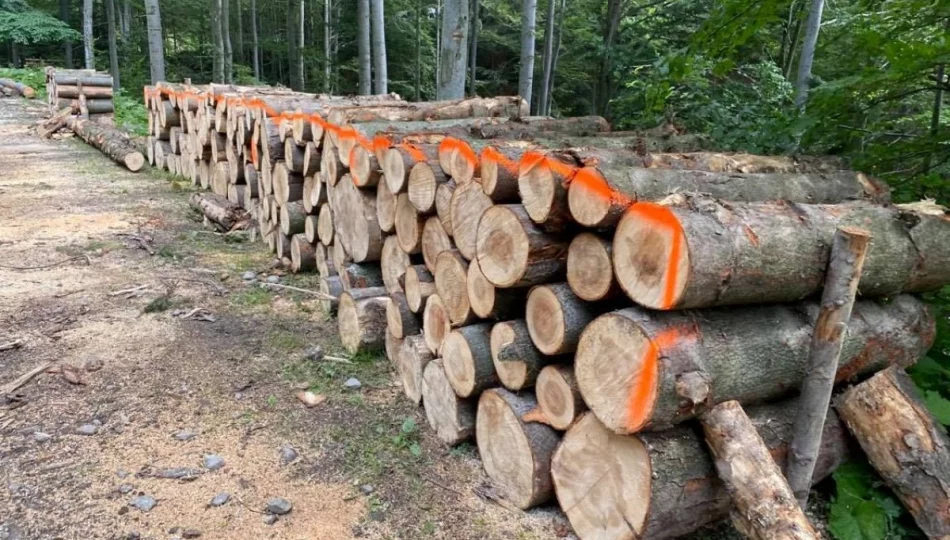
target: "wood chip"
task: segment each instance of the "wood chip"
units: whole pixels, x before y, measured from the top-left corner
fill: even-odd
[[[294,396],[303,403],[304,403],[307,408],[311,408],[321,404],[326,400],[326,396],[322,394],[316,394],[310,391],[298,391]]]

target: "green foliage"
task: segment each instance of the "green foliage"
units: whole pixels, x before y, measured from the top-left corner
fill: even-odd
[[[124,89],[114,95],[113,100],[115,111],[115,119],[116,125],[135,135],[144,136],[148,135],[148,112],[138,94],[134,93],[130,96],[128,91]]]
[[[0,68],[0,78],[8,78],[29,86],[33,88],[36,92],[36,99],[41,101],[46,99],[45,78],[45,74],[42,69],[34,68],[26,68],[22,69],[8,68]]]
[[[860,462],[850,462],[841,466],[833,475],[836,487],[835,497],[831,505],[828,529],[837,540],[876,540],[910,538],[919,538],[920,534],[905,524],[907,517],[903,508],[883,485],[880,479],[868,464]]]
[[[408,450],[411,455],[415,457],[420,457],[422,453],[421,447],[418,441],[418,431],[416,423],[412,417],[406,417],[401,426],[398,434],[393,437],[393,444],[400,449]]]
[[[908,371],[912,379],[921,391],[922,399],[938,422],[946,426],[950,426],[950,287],[946,287],[940,291],[924,295],[933,310],[936,321],[936,335],[934,343],[929,353]]]
[[[71,39],[81,39],[81,34],[71,28],[64,22],[40,10],[33,9],[24,0],[0,0],[0,42],[10,41],[18,44],[53,43],[61,42]]]

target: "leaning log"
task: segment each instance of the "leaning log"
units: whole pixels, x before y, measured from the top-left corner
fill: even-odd
[[[145,157],[134,145],[127,134],[114,128],[102,125],[79,118],[73,117],[67,119],[66,125],[86,142],[96,148],[116,162],[124,166],[130,171],[135,172],[141,170],[145,163]]]
[[[801,386],[808,361],[812,333],[819,310],[818,302],[747,307],[741,310],[720,309],[699,311],[655,312],[630,307],[600,316],[583,331],[575,357],[575,372],[582,394],[589,407],[606,426],[619,433],[634,433],[644,429],[661,429],[694,416],[720,402],[734,399],[746,404],[777,398]],[[836,378],[840,382],[893,365],[908,366],[916,362],[930,346],[935,335],[934,318],[924,303],[910,295],[900,295],[883,304],[865,299],[855,303],[847,336],[844,340]]]

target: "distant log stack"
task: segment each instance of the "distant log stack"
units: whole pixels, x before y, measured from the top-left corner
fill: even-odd
[[[46,67],[46,81],[47,97],[50,113],[54,114],[64,108],[70,108],[75,115],[81,115],[99,124],[114,125],[113,78],[108,72],[98,72],[94,70],[68,70]]]
[[[31,99],[35,98],[35,91],[32,87],[10,79],[4,78],[0,78],[0,91],[4,95],[25,97],[23,98]]]
[[[693,418],[728,400],[747,405],[782,400],[799,388],[818,307],[811,297],[820,288],[834,229],[859,222],[874,235],[860,290],[865,296],[890,296],[889,303],[863,297],[855,306],[836,379],[842,383],[917,361],[934,341],[934,317],[913,294],[950,284],[950,219],[942,208],[927,204],[891,206],[887,187],[830,159],[773,157],[705,152],[706,140],[668,128],[638,132],[611,132],[602,117],[559,119],[528,116],[520,98],[482,98],[410,104],[393,95],[346,97],[295,93],[282,88],[160,83],[144,90],[150,124],[149,161],[215,193],[216,207],[243,207],[257,224],[262,241],[294,271],[318,270],[324,308],[337,312],[342,344],[349,353],[384,349],[408,398],[422,406],[437,437],[450,446],[476,438],[489,477],[513,505],[524,509],[557,498],[580,538],[665,538],[690,532],[728,514],[728,498]],[[794,402],[780,401],[748,409],[750,419],[780,467],[795,413]],[[846,453],[845,433],[832,412],[814,481],[831,473]]]

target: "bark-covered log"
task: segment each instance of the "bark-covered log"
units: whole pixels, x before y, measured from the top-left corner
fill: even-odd
[[[395,226],[396,234],[400,246],[407,254],[416,254],[421,252],[422,248],[421,243],[423,230],[426,219],[424,216],[419,214],[410,202],[407,193],[401,193],[396,197],[395,218]]]
[[[8,88],[16,92],[16,94],[25,98],[30,99],[35,98],[35,90],[29,86],[7,78],[0,78],[0,87]],[[62,97],[74,97],[72,96],[67,96],[63,95]]]
[[[615,295],[621,291],[615,281],[611,256],[612,248],[611,242],[595,234],[585,232],[574,237],[569,246],[566,267],[567,281],[574,293],[583,300],[592,301],[599,301]]]
[[[345,290],[383,287],[384,285],[381,269],[378,265],[370,263],[350,263],[337,270],[343,282]]]
[[[408,304],[411,310],[415,313],[421,313],[424,309],[428,298],[436,293],[434,277],[423,264],[406,267],[404,283],[404,288]]]
[[[403,287],[400,283],[407,269],[411,263],[409,255],[399,246],[398,239],[393,235],[388,235],[384,241],[380,265],[384,283],[388,291],[392,294],[399,292],[403,292]]]
[[[436,162],[421,162],[414,165],[409,171],[407,183],[407,190],[410,202],[421,214],[428,215],[436,212],[436,198],[438,189],[440,185],[450,181],[449,177]]]
[[[427,348],[422,335],[410,335],[405,337],[397,355],[397,365],[405,394],[414,404],[419,405],[423,396],[423,383],[424,371],[429,363],[434,359],[431,353]]]
[[[364,351],[383,348],[386,335],[386,305],[389,299],[385,296],[377,296],[355,301],[350,292],[345,292],[340,296],[338,310],[339,330],[342,344],[349,353],[354,354],[360,351]]]
[[[445,251],[454,249],[453,243],[444,228],[441,221],[436,217],[430,217],[424,225],[421,242],[423,258],[426,266],[430,272],[435,272],[437,259],[440,254]]]
[[[80,85],[84,86],[113,87],[113,80],[112,75],[107,74],[89,73],[77,73],[76,70],[58,70],[53,75],[52,80],[57,87],[62,86],[75,86]]]
[[[389,303],[387,305],[387,326],[389,331],[395,337],[399,339],[418,334],[420,330],[420,322],[417,317],[409,308],[405,295],[401,292],[390,293]]]
[[[316,266],[316,261],[314,251],[314,247],[306,238],[305,234],[296,234],[291,237],[291,259],[292,263],[291,270],[295,273],[310,271],[314,270]]]
[[[836,409],[852,434],[858,441],[871,463],[914,517],[921,530],[930,538],[950,538],[950,442],[944,429],[934,420],[909,377],[898,368],[890,368],[847,390],[836,402]]]
[[[440,351],[446,336],[451,332],[451,323],[446,309],[438,294],[432,294],[428,298],[425,304],[423,315],[423,335],[427,346],[432,353],[436,355],[441,355]]]
[[[276,256],[283,264],[285,258],[287,259],[286,266],[291,266],[291,247],[290,238],[277,228],[276,232]]]
[[[502,320],[523,316],[525,308],[525,289],[498,289],[489,281],[485,277],[476,258],[469,263],[465,283],[468,300],[472,311],[478,318]]]
[[[610,126],[605,118],[598,116],[584,116],[565,118],[526,117],[505,122],[482,126],[471,129],[479,138],[490,139],[501,139],[514,140],[550,136],[550,131],[565,135],[588,136],[610,131]]]
[[[247,218],[246,212],[230,201],[225,197],[211,193],[193,193],[189,199],[190,205],[202,213],[208,219],[218,224],[225,230],[230,230],[237,224]]]
[[[553,281],[563,274],[566,264],[568,245],[556,236],[541,231],[531,220],[521,205],[496,205],[485,211],[478,225],[476,252],[482,272],[489,281],[499,287],[523,287]]]
[[[305,175],[314,175],[319,171],[322,155],[317,145],[313,142],[307,142],[304,150],[303,165],[302,173]]]
[[[456,445],[472,438],[475,431],[476,403],[471,400],[465,400],[458,397],[453,390],[445,373],[442,359],[435,359],[426,365],[423,376],[422,389],[422,395],[428,422],[440,440],[449,445]]]
[[[376,105],[364,105],[334,108],[327,117],[330,122],[340,125],[354,123],[379,122],[405,122],[460,119],[482,117],[517,118],[527,115],[527,106],[519,96],[503,96],[492,98],[469,98],[460,100],[427,102],[398,102]]]
[[[702,416],[702,424],[706,442],[710,449],[720,478],[724,483],[733,503],[732,524],[749,540],[772,540],[778,538],[793,540],[817,540],[822,538],[805,516],[785,478],[780,467],[772,457],[767,446],[757,432],[754,425],[737,401],[727,401],[717,405]],[[810,471],[806,481],[810,489],[812,476]],[[823,427],[823,421],[819,426],[819,438]]]
[[[302,201],[296,201],[285,204],[280,207],[280,217],[279,219],[281,231],[286,235],[290,236],[304,232],[305,226],[305,219],[307,215],[304,209]]]
[[[572,366],[568,365],[553,364],[545,366],[537,376],[535,384],[535,391],[540,413],[546,423],[555,429],[562,431],[567,430],[579,415],[588,409],[583,400],[575,378]]]
[[[384,350],[386,357],[394,367],[398,367],[399,353],[404,341],[403,339],[399,339],[393,336],[387,329],[385,341]]]
[[[586,403],[602,422],[619,433],[634,433],[644,428],[659,429],[695,416],[716,403],[734,399],[745,404],[776,398],[799,387],[803,381],[813,329],[820,308],[814,301],[797,304],[747,307],[741,310],[716,309],[700,312],[659,312],[628,308],[598,317],[583,331],[575,357],[575,373]],[[910,295],[899,295],[885,304],[867,300],[856,302],[840,359],[837,381],[843,381],[893,365],[911,366],[929,347],[934,338],[934,320],[926,305]]]
[[[48,138],[54,133],[65,126],[68,118],[72,115],[72,111],[71,107],[67,107],[58,111],[45,121],[37,129],[37,134],[43,138]],[[149,163],[153,165],[155,164],[153,152],[154,152],[153,144],[157,142],[150,139],[150,143],[148,147]]]
[[[438,151],[437,145],[407,144],[397,144],[391,148],[387,149],[381,164],[384,172],[385,180],[390,190],[394,193],[401,193],[407,190],[413,169],[420,165],[420,171],[415,174],[428,174],[432,177],[437,169],[439,175],[445,176],[438,165]],[[435,189],[433,184],[432,191],[433,197]]]
[[[537,401],[529,394],[516,394],[504,389],[493,389],[483,392],[480,398],[476,418],[476,439],[483,465],[494,486],[517,508],[528,509],[554,498],[554,488],[551,476],[551,464],[553,455],[560,441],[560,435],[546,424],[523,422],[522,417],[537,407]]]
[[[338,276],[323,276],[320,280],[320,284],[319,289],[326,297],[319,299],[325,313],[329,315],[337,311],[340,296],[345,292],[343,288],[342,279]]]
[[[552,461],[552,475],[560,505],[565,512],[575,532],[581,539],[656,540],[682,536],[728,516],[731,502],[698,430],[693,426],[681,426],[666,431],[625,436],[615,434],[600,423],[593,414],[588,413],[581,416],[567,432]],[[777,463],[784,462],[798,404],[794,401],[748,409],[750,418]],[[831,473],[847,456],[847,435],[836,415],[831,411],[826,422],[819,461],[812,480],[815,484]]]
[[[71,117],[66,120],[66,125],[86,142],[99,150],[114,161],[124,166],[129,170],[136,173],[145,165],[145,158],[131,141],[127,134],[114,128],[102,125],[76,117]]]
[[[468,269],[468,263],[456,250],[443,251],[437,258],[436,269],[434,273],[435,277],[436,289],[445,307],[452,326],[462,326],[470,323],[474,318],[466,287],[466,281]]]
[[[519,391],[533,386],[541,370],[555,359],[544,355],[538,350],[531,341],[526,322],[522,319],[496,323],[493,327],[490,338],[491,353],[496,373],[501,383],[510,390]]]
[[[636,203],[618,224],[613,243],[614,268],[619,285],[635,302],[651,308],[665,309],[753,303],[794,301],[812,295],[820,289],[836,228],[854,226],[867,230],[873,237],[859,286],[862,295],[875,296],[930,290],[950,283],[950,243],[944,241],[950,234],[950,218],[942,207],[921,203],[894,207],[854,203],[835,205],[810,205],[782,203],[722,203],[706,197],[671,197],[667,204]]]
[[[386,182],[381,182],[377,184],[376,193],[376,202],[377,220],[381,231],[385,233],[395,233],[396,207],[397,200],[396,197],[389,188]]]
[[[490,336],[492,325],[487,323],[480,323],[455,329],[446,336],[440,350],[446,373],[457,395],[464,398],[477,396],[480,392],[497,384],[498,379],[494,369],[491,353]]]
[[[543,354],[552,355],[571,353],[576,349],[581,333],[600,311],[596,306],[577,297],[571,290],[567,283],[555,283],[534,287],[529,294],[525,310],[525,317],[532,341]]]

